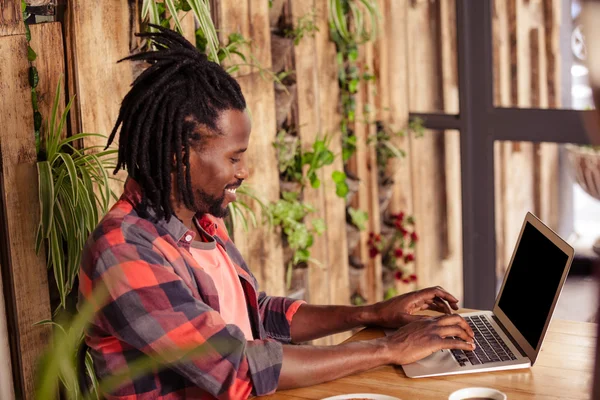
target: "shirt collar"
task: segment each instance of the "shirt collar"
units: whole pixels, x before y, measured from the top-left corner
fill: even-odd
[[[146,210],[153,223],[164,229],[178,242],[183,240],[189,244],[195,238],[195,233],[187,228],[177,217],[171,217],[168,223],[164,218],[160,220],[156,217],[156,214],[153,209],[149,208]],[[139,184],[133,178],[128,177],[125,184],[122,197],[133,205],[135,209],[142,200],[142,190]],[[212,220],[208,214],[199,215],[196,218],[199,225],[209,235],[214,236],[217,232],[217,224]]]

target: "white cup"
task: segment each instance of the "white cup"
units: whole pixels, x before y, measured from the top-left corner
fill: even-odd
[[[495,400],[507,400],[506,394],[495,389],[490,388],[478,387],[474,387],[470,388],[465,388],[454,392],[449,396],[448,400],[462,400],[479,397],[492,399]]]

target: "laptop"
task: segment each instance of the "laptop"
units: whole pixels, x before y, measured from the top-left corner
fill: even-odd
[[[401,366],[408,377],[415,378],[513,369],[530,367],[534,364],[539,353],[556,304],[568,274],[574,253],[574,249],[532,214],[527,213],[501,288],[492,311],[483,311],[461,314],[467,321],[475,333],[476,349],[472,351],[452,350],[442,350],[414,363]]]

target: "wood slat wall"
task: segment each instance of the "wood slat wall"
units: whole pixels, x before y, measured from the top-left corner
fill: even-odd
[[[27,399],[33,398],[36,366],[38,359],[49,340],[50,327],[32,326],[37,322],[51,317],[48,289],[47,272],[44,254],[36,255],[34,251],[35,235],[39,220],[36,161],[31,91],[28,81],[27,43],[24,34],[10,36],[0,37],[0,54],[9,55],[0,65],[2,80],[0,87],[0,125],[4,128],[0,131],[1,191],[3,252],[2,271],[4,289],[12,300],[7,306],[13,366],[17,383],[16,394]],[[62,55],[47,54],[48,58]]]
[[[459,147],[457,133],[427,131],[421,138],[410,135],[408,152],[411,166],[412,180],[412,201],[417,231],[420,237],[416,252],[416,271],[418,278],[417,287],[438,285],[442,286],[458,297],[462,297],[462,249],[460,204],[456,204],[460,194],[460,174],[456,159]],[[444,111],[455,112],[457,107],[456,71],[454,49],[455,35],[452,21],[455,2],[421,2],[410,2],[408,9],[408,49],[409,97],[410,111],[423,111],[427,112]]]
[[[130,62],[116,63],[130,54],[131,35],[136,19],[131,14],[135,7],[129,5],[128,1],[120,0],[112,3],[110,7],[99,7],[93,2],[68,2],[72,25],[69,38],[71,41],[69,58],[74,59],[71,77],[76,96],[75,100],[79,114],[79,132],[94,133],[109,135],[117,118],[121,101],[128,91],[133,78],[133,68]],[[96,136],[85,139],[84,146],[105,146],[107,140]],[[123,183],[113,180],[109,184],[118,197],[123,192]],[[121,171],[116,177],[125,180],[126,174]],[[112,147],[116,148],[118,144],[118,135]]]
[[[329,284],[327,290],[330,294],[329,304],[348,304],[350,297],[348,254],[348,247],[346,231],[346,219],[345,200],[335,195],[335,184],[331,178],[333,171],[343,171],[343,162],[341,157],[337,157],[332,165],[323,168],[324,214],[327,230],[320,239],[327,242],[327,264],[329,271]],[[315,48],[317,56],[317,70],[319,90],[320,130],[331,137],[330,150],[335,154],[341,154],[342,150],[340,125],[341,117],[338,107],[339,91],[335,44],[329,40],[328,2],[316,1],[315,6],[316,25],[320,30],[315,36]],[[332,336],[332,343],[338,343],[348,338],[347,332]]]
[[[295,122],[303,151],[311,151],[313,142],[326,134],[321,129],[319,96],[321,91],[316,66],[318,62],[314,37],[304,37],[294,48],[294,68],[297,78],[297,118]],[[311,257],[321,263],[308,262],[308,298],[312,304],[330,304],[330,293],[329,288],[330,280],[328,258],[328,243],[325,237],[317,237],[311,249]],[[326,217],[325,196],[323,185],[318,188],[314,189],[307,185],[303,192],[304,196],[303,201],[315,208],[316,212],[309,215],[304,223],[312,225],[314,219]],[[315,0],[291,0],[289,4],[291,17],[295,25],[298,20],[314,10]],[[317,174],[322,183],[329,179],[321,169]],[[332,343],[330,338],[325,338],[314,342],[323,345]]]
[[[250,175],[247,184],[266,202],[276,201],[279,197],[279,177],[275,150],[271,144],[276,134],[275,113],[275,102],[273,85],[262,77],[254,68],[244,67],[236,73],[252,117],[252,131],[249,148],[246,154]],[[283,258],[280,234],[267,225],[261,225],[247,232],[238,224],[234,233],[235,242],[246,262],[256,277],[262,290],[271,295],[280,296],[285,295],[285,286]],[[230,33],[239,32],[246,38],[252,40],[252,51],[260,65],[268,69],[271,65],[270,50],[271,46],[268,13],[268,3],[262,2],[224,0],[219,2],[215,10],[218,17],[216,24],[222,41],[226,41]],[[260,219],[260,206],[251,200],[250,205]]]

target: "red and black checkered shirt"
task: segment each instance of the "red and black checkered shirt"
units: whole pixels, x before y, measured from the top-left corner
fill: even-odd
[[[86,341],[91,350],[97,375],[100,380],[129,365],[142,355],[168,354],[174,350],[187,349],[202,345],[205,350],[192,361],[170,363],[168,368],[128,381],[116,391],[104,395],[109,399],[244,399],[252,395],[264,395],[276,391],[282,363],[282,344],[291,342],[290,327],[291,319],[302,302],[280,297],[271,297],[262,292],[258,294],[257,282],[229,237],[221,220],[205,215],[200,220],[201,225],[227,253],[237,270],[247,302],[254,340],[248,342],[238,326],[225,324],[219,313],[219,300],[213,281],[188,251],[195,234],[175,217],[168,222],[150,217],[142,219],[135,210],[141,199],[139,184],[129,178],[122,196],[93,232],[84,249],[80,274],[80,303],[88,299],[96,285],[107,284],[109,295],[108,301],[99,311],[92,324],[86,331]]]

